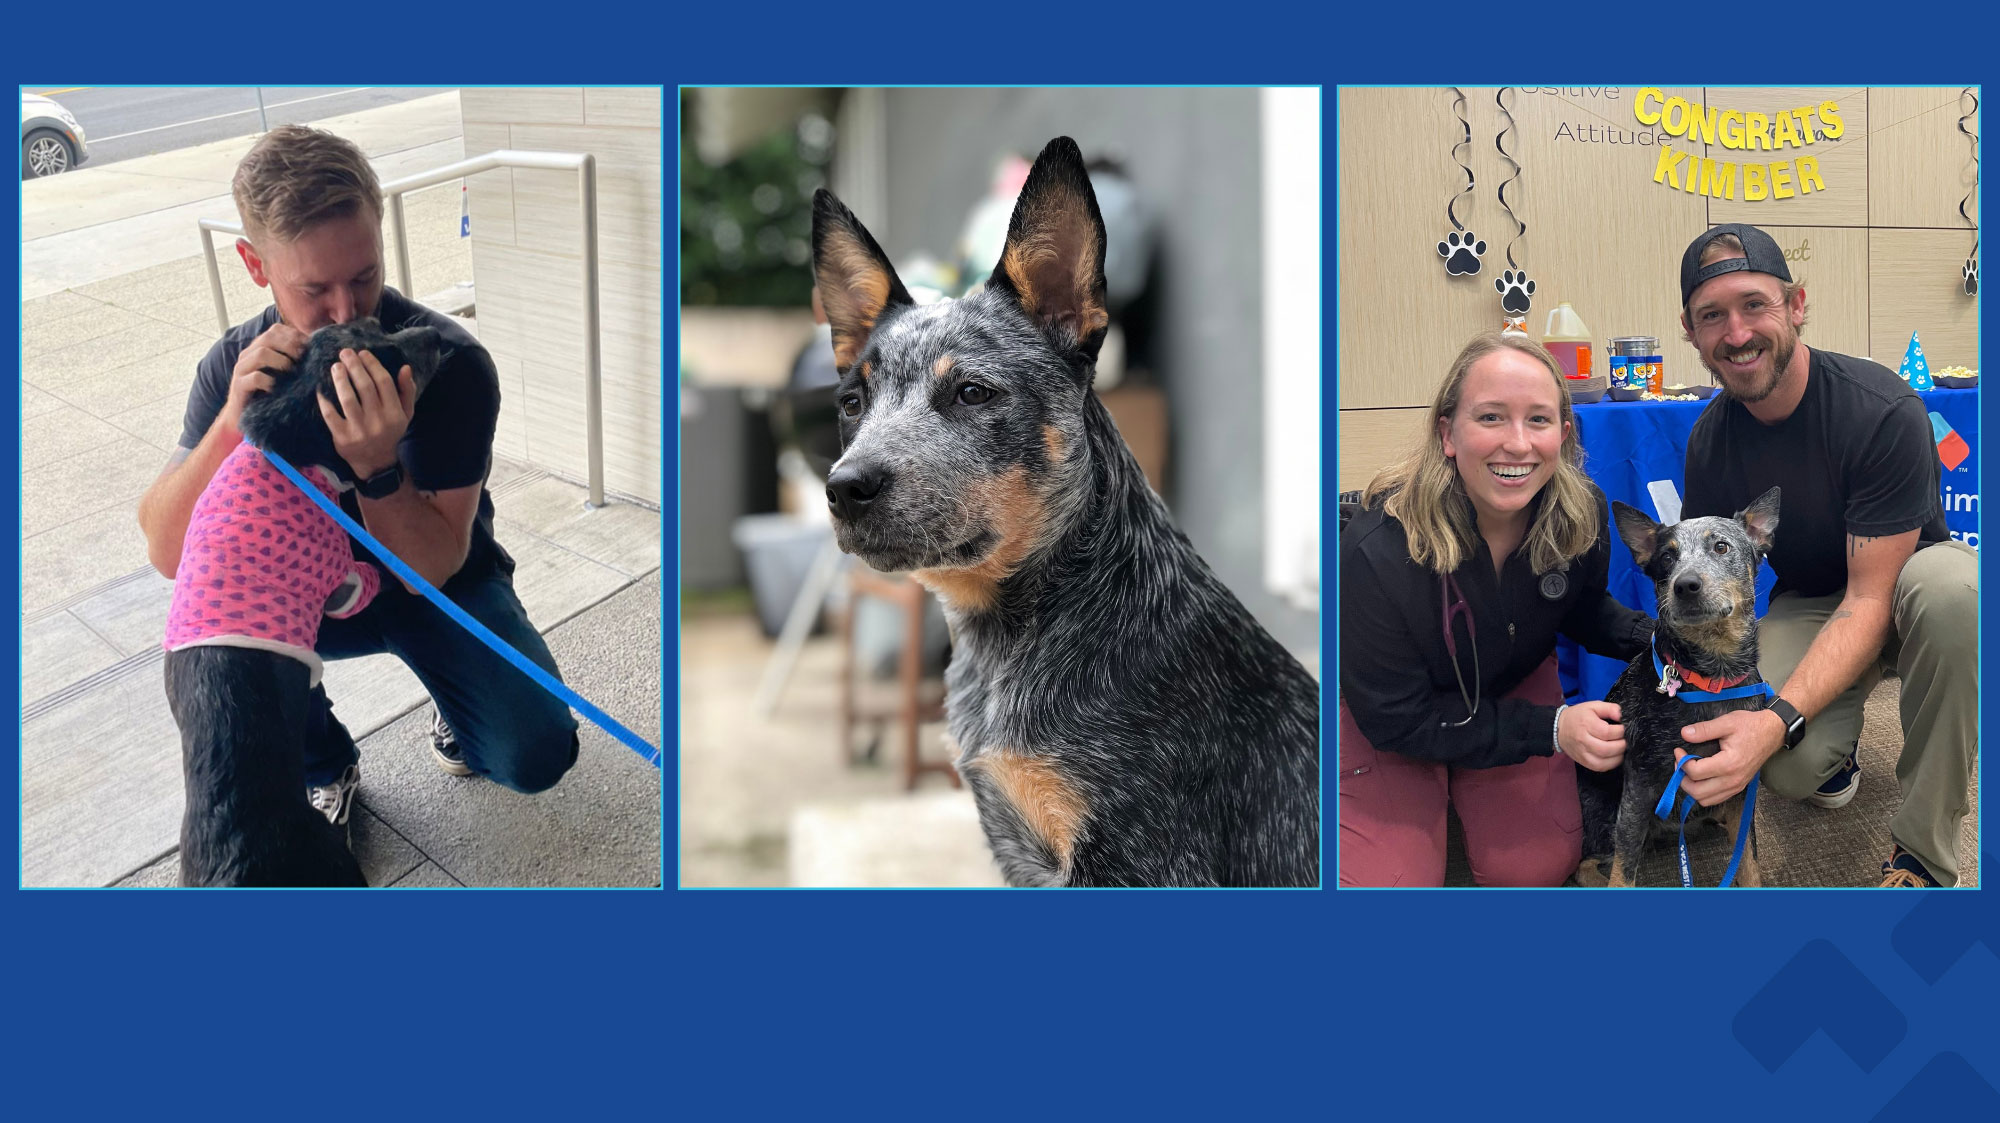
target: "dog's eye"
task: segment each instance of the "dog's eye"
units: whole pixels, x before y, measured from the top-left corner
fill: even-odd
[[[842,413],[850,419],[858,417],[861,411],[861,397],[855,393],[841,397],[839,403]]]
[[[1713,549],[1716,554],[1721,555],[1729,553],[1729,545],[1726,541],[1718,540],[1713,544]]]
[[[967,383],[960,388],[957,399],[964,404],[975,406],[984,404],[992,399],[995,391],[981,385],[973,383]]]

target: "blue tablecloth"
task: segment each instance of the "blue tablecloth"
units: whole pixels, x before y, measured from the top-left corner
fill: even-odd
[[[1684,496],[1685,448],[1689,431],[1708,402],[1604,402],[1575,406],[1580,441],[1586,453],[1586,471],[1610,499],[1619,500],[1659,517],[1647,487],[1652,481],[1670,481],[1675,496]],[[1939,418],[1962,438],[1972,453],[1956,467],[1942,469],[1941,492],[1949,531],[1976,547],[1978,543],[1978,390],[1939,389],[1921,393],[1937,427]],[[1586,653],[1566,639],[1558,638],[1557,655],[1565,693],[1571,701],[1603,698],[1625,665]],[[1615,529],[1609,529],[1612,545],[1608,590],[1623,603],[1651,615],[1657,610],[1651,582],[1639,571]],[[1757,610],[1761,616],[1774,579],[1768,566],[1760,571]]]

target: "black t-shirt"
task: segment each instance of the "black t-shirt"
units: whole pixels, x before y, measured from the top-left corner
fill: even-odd
[[[1462,623],[1454,623],[1458,673],[1443,640],[1442,577],[1412,561],[1403,525],[1379,508],[1357,512],[1340,537],[1340,692],[1362,733],[1377,749],[1468,768],[1497,767],[1551,754],[1554,707],[1503,698],[1551,655],[1559,631],[1593,653],[1627,661],[1644,649],[1652,633],[1652,619],[1619,603],[1605,591],[1609,559],[1609,508],[1603,493],[1593,488],[1597,511],[1597,541],[1565,570],[1560,595],[1549,599],[1523,548],[1507,558],[1497,576],[1487,546],[1479,539],[1473,555],[1452,574],[1473,616],[1477,667]],[[1470,694],[1478,677],[1477,714],[1464,726],[1443,726],[1467,716],[1458,676]]]
[[[385,286],[376,313],[385,331],[392,333],[414,325],[438,329],[447,358],[418,399],[411,423],[398,448],[399,460],[417,488],[434,492],[483,484],[488,474],[500,403],[498,374],[489,352],[456,320],[423,307]],[[235,363],[243,348],[280,320],[274,305],[256,317],[229,330],[200,361],[186,406],[180,446],[191,449],[197,446],[225,405]],[[499,565],[513,564],[493,538],[493,502],[483,486],[466,559],[455,578],[479,579]],[[360,521],[358,497],[351,490],[342,494],[343,509]],[[370,559],[374,556],[354,541],[355,556]]]
[[[1776,580],[1773,591],[1825,597],[1847,586],[1847,536],[1884,537],[1919,529],[1919,547],[1949,538],[1940,497],[1940,462],[1925,404],[1917,393],[1887,368],[1867,360],[1811,349],[1807,385],[1798,407],[1784,421],[1765,426],[1736,401],[1719,395],[1695,422],[1687,446],[1683,517],[1732,516],[1773,486],[1781,486],[1779,521],[1770,558]]]

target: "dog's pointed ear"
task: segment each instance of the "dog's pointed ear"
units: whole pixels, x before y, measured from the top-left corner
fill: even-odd
[[[1745,509],[1735,516],[1762,553],[1768,554],[1774,542],[1774,534],[1779,521],[1780,487],[1774,486],[1755,500]]]
[[[1068,136],[1052,139],[1035,161],[1016,203],[1002,256],[987,284],[1008,294],[1064,348],[1075,349],[1094,362],[1109,324],[1104,263],[1107,240],[1104,224],[1079,147]]]
[[[1629,548],[1636,563],[1642,568],[1649,563],[1657,548],[1660,525],[1642,511],[1620,501],[1612,500],[1613,518],[1621,538]]]
[[[915,304],[882,249],[861,223],[832,193],[821,187],[814,194],[812,241],[815,279],[820,302],[831,328],[837,368],[843,373],[855,362],[885,310],[893,306]]]

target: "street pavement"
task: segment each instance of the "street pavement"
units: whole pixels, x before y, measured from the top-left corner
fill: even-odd
[[[235,218],[229,176],[253,138],[239,136],[23,183],[22,504],[22,884],[30,886],[172,885],[182,804],[179,744],[161,686],[161,636],[171,585],[147,564],[135,506],[176,445],[193,366],[219,333],[195,221]],[[661,772],[586,722],[579,764],[551,792],[523,797],[481,780],[446,777],[428,762],[429,705],[419,682],[388,655],[329,664],[325,681],[338,715],[360,743],[364,770],[354,844],[372,884],[406,886],[654,886],[661,882]],[[657,510],[626,501],[587,511],[581,488],[527,465],[496,458],[491,480],[498,539],[517,560],[516,586],[574,688],[646,739],[660,745],[662,524]],[[457,94],[453,91],[314,122],[358,142],[385,181],[463,158]],[[455,184],[407,197],[414,294],[421,299],[473,279],[469,245],[458,237],[459,190]],[[248,279],[226,237],[216,251],[232,321],[246,319],[269,301]]]

